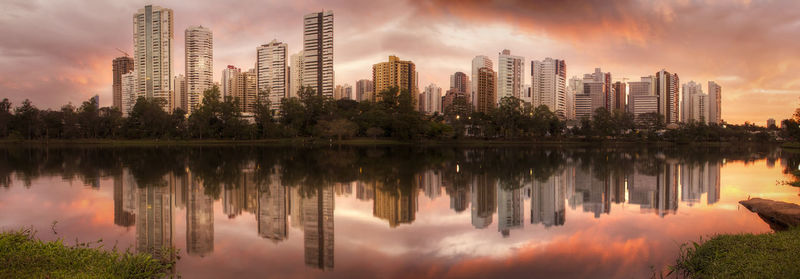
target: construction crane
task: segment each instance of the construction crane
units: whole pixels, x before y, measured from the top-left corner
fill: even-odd
[[[122,53],[127,57],[129,57],[129,54],[126,52],[118,48],[115,48],[116,50]]]

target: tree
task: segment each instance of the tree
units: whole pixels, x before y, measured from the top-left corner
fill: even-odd
[[[371,127],[366,130],[366,135],[375,139],[380,136],[384,136],[385,135],[385,131],[382,129],[378,127]]]
[[[42,124],[40,117],[40,110],[33,105],[29,99],[25,99],[20,107],[15,108],[15,129],[21,132],[26,139],[33,139],[39,137]]]
[[[518,133],[521,129],[521,125],[523,121],[522,104],[522,100],[512,96],[502,98],[498,107],[493,113],[495,123],[500,129],[501,135],[507,139],[512,139],[517,137]]]
[[[10,101],[5,97],[0,104],[0,137],[4,138],[8,136],[10,131],[10,127],[13,116],[11,112],[12,105]]]
[[[268,99],[262,101],[262,98],[257,98],[256,103],[253,108],[254,110],[254,118],[256,126],[256,131],[259,137],[268,137],[273,130],[275,129],[274,124],[273,112],[270,107],[271,105]],[[288,100],[283,97],[282,103]]]
[[[335,119],[337,120],[330,121],[322,120],[318,122],[319,129],[323,135],[330,138],[335,137],[340,140],[344,137],[351,137],[355,135],[358,129],[357,125],[351,121],[344,119]]]

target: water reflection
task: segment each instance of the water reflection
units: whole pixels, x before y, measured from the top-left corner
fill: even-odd
[[[256,216],[251,230],[265,240],[280,246],[289,239],[291,229],[302,231],[303,258],[306,266],[315,269],[330,270],[334,269],[335,205],[337,199],[349,199],[372,203],[372,217],[391,229],[408,226],[427,213],[420,209],[420,199],[449,201],[449,207],[456,214],[468,214],[467,224],[478,230],[496,229],[498,237],[505,238],[524,228],[527,221],[533,227],[550,228],[563,226],[569,222],[568,209],[591,213],[596,219],[612,213],[612,204],[638,205],[641,214],[655,214],[662,217],[679,212],[681,206],[713,205],[721,199],[720,171],[725,162],[748,161],[766,157],[772,165],[781,155],[773,149],[765,147],[744,147],[681,149],[636,148],[616,149],[554,148],[425,148],[403,147],[312,149],[241,147],[198,148],[124,148],[0,149],[0,179],[8,188],[13,178],[27,183],[40,176],[58,175],[66,179],[79,178],[92,187],[100,187],[99,177],[111,177],[113,181],[113,224],[127,228],[135,227],[135,251],[159,254],[160,249],[175,247],[175,210],[185,210],[185,253],[192,257],[207,257],[215,252],[215,204],[221,206],[221,212],[230,219]]]

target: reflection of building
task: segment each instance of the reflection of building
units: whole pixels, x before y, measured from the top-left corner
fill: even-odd
[[[362,182],[357,182],[356,189],[356,198],[360,200],[367,201],[374,199],[374,190],[372,186],[367,185]]]
[[[681,201],[691,204],[700,202],[702,195],[707,193],[707,203],[710,204],[716,203],[719,199],[719,165],[715,162],[707,162],[696,164],[685,164],[680,166]]]
[[[277,242],[284,240],[288,237],[287,217],[289,201],[286,189],[280,182],[276,175],[272,175],[270,181],[265,185],[260,185],[259,190],[258,210],[257,211],[258,232],[260,236],[271,240]]]
[[[301,191],[300,187],[293,187],[289,190],[290,212],[290,218],[291,227],[303,230],[303,204],[304,200]]]
[[[150,253],[156,257],[160,256],[164,248],[173,248],[173,214],[172,193],[174,185],[171,176],[167,176],[161,184],[157,185],[143,185],[137,189],[137,196],[136,245],[136,251],[142,253]]]
[[[678,207],[678,168],[677,164],[671,163],[655,163],[660,165],[655,166],[637,167],[636,171],[629,182],[629,203],[634,204],[639,204],[642,211],[652,211],[662,217],[668,214],[674,214]]]
[[[223,212],[230,218],[234,218],[244,212],[248,212],[255,213],[257,209],[258,197],[258,190],[252,172],[247,171],[242,174],[237,184],[231,185],[225,185],[222,198]]]
[[[492,218],[497,206],[496,193],[497,193],[496,186],[493,179],[491,179],[486,175],[479,175],[474,178],[472,185],[472,205],[471,209],[472,213],[472,225],[476,228],[486,228],[493,222]]]
[[[125,178],[131,175],[124,169],[123,173],[114,177],[114,187],[113,191],[114,201],[114,224],[119,226],[128,227],[135,225],[135,209],[128,209],[135,206],[133,203],[136,195],[131,190],[135,190],[136,184],[129,183]]]
[[[451,187],[445,189],[450,198],[450,208],[458,212],[463,212],[469,206],[470,194],[466,187],[459,187],[454,189]]]
[[[575,195],[580,197],[573,199],[582,203],[584,213],[585,212],[593,212],[595,217],[598,218],[603,213],[610,213],[610,202],[608,176],[602,179],[595,177],[599,174],[590,169],[586,170],[579,168],[575,168]]]
[[[214,249],[214,216],[213,205],[214,201],[212,197],[205,194],[205,190],[201,181],[194,179],[187,174],[185,177],[189,180],[188,192],[186,194],[187,198],[186,209],[186,244],[187,254],[203,256],[210,254]]]
[[[437,171],[430,170],[418,175],[418,184],[423,191],[426,197],[432,200],[438,198],[442,193],[441,187],[442,183],[441,180],[441,176]]]
[[[315,267],[321,269],[332,269],[334,265],[334,193],[332,187],[328,187],[318,186],[314,194],[308,194],[303,199],[303,203],[302,207],[303,215],[305,262],[307,266]]]
[[[544,182],[537,181],[533,181],[531,203],[531,224],[542,224],[546,227],[563,225],[565,221],[565,194],[566,192],[563,175],[553,175]]]
[[[500,185],[497,189],[498,221],[498,231],[501,232],[504,237],[508,236],[511,229],[515,229],[522,228],[523,224],[523,213],[522,190],[518,188],[513,190],[505,189]]]
[[[411,223],[415,220],[415,216],[417,208],[417,190],[414,186],[410,191],[404,191],[400,188],[390,189],[385,189],[379,186],[375,188],[375,200],[373,206],[373,212],[374,216],[388,221],[391,228],[393,228],[403,223]]]

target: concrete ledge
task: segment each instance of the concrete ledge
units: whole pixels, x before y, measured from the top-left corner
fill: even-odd
[[[765,222],[769,224],[772,229],[777,230],[785,230],[789,228],[800,226],[800,205],[790,203],[758,198],[747,199],[739,202],[750,211],[757,213]]]

